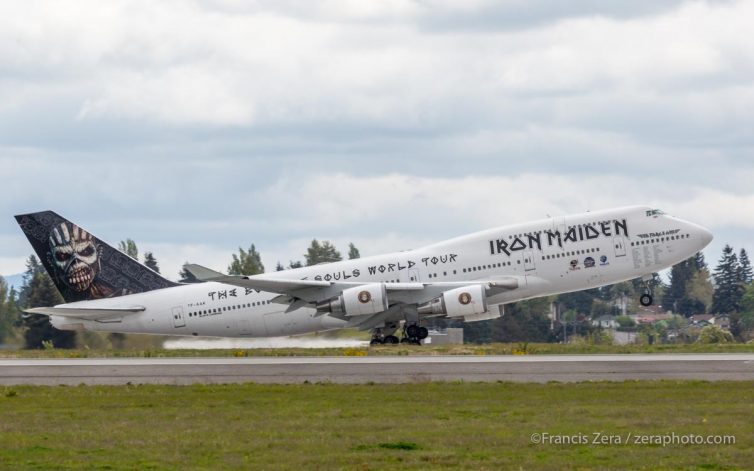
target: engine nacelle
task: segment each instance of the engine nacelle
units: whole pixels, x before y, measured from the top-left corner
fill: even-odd
[[[482,314],[487,312],[487,306],[485,288],[481,285],[471,285],[463,287],[457,288],[445,292],[439,297],[433,300],[418,306],[418,313],[426,315],[446,315],[449,317],[462,317]]]
[[[373,314],[385,311],[389,308],[386,287],[384,283],[374,283],[355,287],[344,290],[339,296],[317,304],[317,311],[338,314],[344,314],[348,316],[355,316]]]

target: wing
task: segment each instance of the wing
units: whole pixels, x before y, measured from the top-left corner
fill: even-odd
[[[63,305],[54,307],[40,307],[23,310],[26,314],[40,314],[48,316],[57,316],[87,320],[111,319],[115,317],[121,317],[125,315],[136,314],[145,310],[145,306],[116,307],[114,308],[90,308],[78,306],[74,307],[65,307]]]
[[[280,294],[274,301],[283,304],[288,304],[291,311],[309,303],[318,304],[337,297],[358,287],[379,284],[375,282],[344,282],[274,278],[268,275],[238,276],[226,275],[195,264],[189,264],[184,267],[199,280],[218,282],[235,286]],[[503,277],[498,279],[481,281],[417,283],[384,283],[384,289],[388,294],[391,305],[398,303],[418,306],[433,301],[445,293],[468,287],[478,287],[482,297],[489,297],[518,288],[520,283],[518,277]]]

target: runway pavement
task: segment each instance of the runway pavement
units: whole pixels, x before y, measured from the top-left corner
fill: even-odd
[[[722,380],[754,380],[754,354],[628,354],[624,355],[548,355],[510,356],[310,357],[196,358],[119,358],[97,359],[0,359],[0,385],[34,384],[39,385],[175,384],[256,382],[261,383],[300,383],[305,382],[360,383],[405,383],[435,381],[489,382],[494,381],[529,382],[559,382],[685,379],[713,381]]]

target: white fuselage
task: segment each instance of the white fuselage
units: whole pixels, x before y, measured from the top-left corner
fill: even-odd
[[[545,219],[478,232],[414,250],[271,273],[266,277],[288,279],[310,279],[347,282],[426,283],[491,281],[500,278],[517,277],[520,287],[488,298],[488,305],[504,304],[525,299],[593,288],[647,276],[685,260],[706,246],[713,237],[704,227],[663,214],[653,214],[650,207],[638,206]],[[145,311],[107,321],[85,321],[52,316],[54,327],[68,329],[83,327],[90,330],[111,332],[236,337],[258,337],[291,335],[356,326],[353,321],[320,314],[310,304],[288,312],[288,305],[271,302],[279,294],[263,292],[212,282],[184,285],[122,297],[77,303],[104,308],[128,305],[145,306]]]

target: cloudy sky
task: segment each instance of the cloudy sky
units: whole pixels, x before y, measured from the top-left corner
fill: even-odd
[[[175,1],[0,1],[0,274],[20,273],[31,249],[11,216],[51,208],[112,243],[128,237],[156,255],[166,275],[174,279],[184,260],[223,269],[237,247],[256,243],[268,268],[300,258],[312,237],[332,240],[344,251],[351,240],[367,255],[409,248],[472,231],[545,216],[629,204],[651,204],[710,227],[717,237],[707,256],[714,262],[725,242],[753,249],[754,209],[754,1],[671,1],[403,0],[256,1],[214,0]]]

